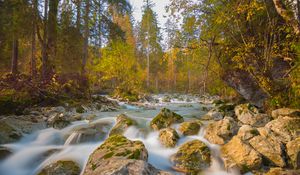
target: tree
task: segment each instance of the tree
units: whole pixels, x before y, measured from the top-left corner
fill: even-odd
[[[86,72],[85,67],[87,62],[88,56],[88,50],[89,34],[89,21],[90,5],[90,0],[85,0],[85,5],[84,22],[84,41],[83,50],[82,67],[82,75],[84,76]]]
[[[31,63],[30,68],[31,76],[34,78],[36,78],[37,74],[36,61],[36,30],[37,26],[38,10],[38,0],[33,0],[32,5],[32,32],[31,51]]]
[[[285,4],[284,4],[283,0],[273,0],[275,7],[278,13],[287,23],[293,27],[294,32],[298,35],[300,34],[300,29],[299,12],[300,8],[299,7],[300,3],[299,0],[298,0],[295,2],[296,6],[296,9],[293,13],[293,10],[289,10]],[[298,18],[297,20],[297,16],[298,14]]]
[[[162,49],[160,44],[161,38],[157,20],[157,16],[153,10],[152,11],[153,4],[151,1],[147,0],[145,5],[144,6],[142,19],[140,25],[138,40],[139,44],[138,48],[141,53],[146,57],[146,70],[147,74],[146,85],[149,89],[150,83],[150,74],[152,74],[157,75],[159,63],[162,57]],[[157,82],[158,81],[157,76],[155,76],[155,81]]]

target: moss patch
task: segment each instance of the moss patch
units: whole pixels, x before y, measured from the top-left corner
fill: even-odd
[[[110,136],[118,134],[123,134],[128,127],[132,126],[137,125],[137,122],[134,120],[130,118],[124,114],[122,114],[118,116],[116,120],[117,121],[115,126],[111,129],[109,136],[110,134]]]
[[[176,154],[172,156],[171,160],[175,167],[175,169],[177,169],[181,171],[190,173],[193,172],[198,172],[204,169],[209,167],[211,162],[211,156],[209,148],[202,142],[198,140],[194,140],[186,143],[181,146]]]
[[[150,125],[154,130],[158,130],[160,129],[169,127],[171,124],[175,123],[179,123],[184,121],[183,117],[178,114],[173,112],[170,110],[166,108],[163,108],[157,116],[151,121]]]
[[[184,122],[180,125],[179,129],[182,134],[185,135],[194,135],[198,134],[199,131],[202,124],[200,123],[202,122],[196,121],[190,121],[188,122]]]

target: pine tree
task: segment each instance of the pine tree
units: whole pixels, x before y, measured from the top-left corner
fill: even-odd
[[[142,19],[140,24],[138,40],[139,44],[138,48],[139,50],[146,59],[146,72],[147,76],[146,81],[146,85],[149,89],[150,85],[150,78],[151,74],[153,74],[156,79],[157,77],[155,74],[157,74],[158,70],[159,62],[162,58],[162,48],[160,44],[161,38],[160,34],[160,30],[158,26],[157,16],[156,14],[152,9],[154,5],[151,1],[147,0],[146,0],[144,6]],[[157,78],[156,81],[157,83]]]

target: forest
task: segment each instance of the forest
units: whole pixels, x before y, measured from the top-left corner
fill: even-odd
[[[155,173],[179,173],[196,174],[205,169],[205,174],[229,174],[233,175],[250,171],[254,174],[267,172],[271,175],[286,173],[272,168],[279,167],[287,170],[292,175],[300,173],[289,169],[300,169],[300,49],[300,0],[166,0],[168,5],[164,7],[163,21],[155,9],[162,2],[155,0],[0,0],[0,120],[0,175],[55,174],[62,170],[65,174],[103,174],[125,173],[121,171],[107,172],[99,167],[106,165],[127,166],[129,160],[133,159],[144,160],[151,146],[148,161],[157,168],[171,172],[159,172]],[[56,141],[50,144],[53,148],[40,148],[46,151],[73,149],[72,144],[82,144],[86,141],[100,144],[99,140],[92,140],[97,136],[103,142],[98,156],[94,151],[95,144],[86,149],[85,156],[90,159],[80,160],[86,164],[73,165],[76,155],[72,154],[70,162],[59,162],[60,171],[50,169],[43,163],[23,169],[8,170],[7,167],[14,169],[6,156],[18,156],[13,150],[18,148],[1,145],[14,142],[30,139],[25,136],[31,133],[39,134],[51,132],[37,124],[44,123],[47,129],[52,128],[51,135],[59,132],[64,145],[69,144],[68,148],[59,148]],[[165,152],[164,156],[173,163],[171,170],[169,164],[156,165],[154,160],[160,159],[157,155],[166,148],[155,148],[149,140],[152,132],[159,131],[160,143],[173,146],[178,144],[177,139],[192,139],[191,135],[197,135],[198,141],[181,146],[176,154],[172,156]],[[207,170],[207,155],[214,155],[215,148],[213,144],[222,145],[221,164],[225,164],[225,169],[238,167],[238,171],[226,171],[214,168]],[[179,155],[190,154],[184,148],[199,147],[202,158],[200,165],[188,165]],[[109,150],[122,143],[133,153],[122,162],[96,161],[100,154],[105,154],[106,158],[122,156],[125,150]],[[142,148],[134,140],[138,139],[131,127],[136,125],[138,129],[151,133],[141,141],[147,146]],[[242,148],[232,148],[250,152],[240,154],[245,158],[231,156],[231,146],[240,144]],[[141,171],[135,172],[126,169],[127,174],[142,174],[141,162],[130,162]],[[142,118],[150,122],[150,128],[140,128]],[[84,122],[84,131],[75,127],[74,121]],[[141,8],[141,19],[137,19],[134,15],[136,8]],[[267,153],[257,145],[260,141],[265,142]],[[74,132],[66,134],[66,127],[74,126]],[[172,138],[175,143],[167,143],[161,140]],[[142,3],[142,7],[134,7],[134,2]],[[275,161],[270,154],[281,155]],[[54,161],[47,154],[45,162]],[[291,144],[295,145],[291,153],[288,148]],[[37,167],[47,167],[39,173]],[[148,174],[155,174],[153,170],[147,170]],[[206,130],[205,134],[201,136],[201,129]],[[105,123],[103,117],[111,117]],[[101,127],[92,122],[101,122]],[[182,123],[179,128],[173,123]],[[243,139],[239,138],[240,130],[243,135]],[[244,160],[248,154],[251,160]],[[225,161],[229,157],[235,161]],[[269,142],[271,132],[273,140]],[[109,123],[109,131],[105,130]],[[41,138],[48,138],[42,134]]]
[[[148,1],[144,2],[142,20],[135,22],[132,16],[132,8],[129,2],[122,0],[91,0],[39,1],[11,0],[1,2],[1,36],[0,54],[1,64],[1,101],[11,97],[13,102],[21,103],[25,99],[34,104],[50,97],[54,98],[67,97],[86,97],[90,94],[96,92],[109,93],[133,101],[138,100],[139,95],[146,93],[171,92],[191,93],[220,95],[226,97],[241,96],[259,106],[266,105],[270,107],[291,106],[299,106],[299,71],[298,44],[299,16],[297,3],[281,1],[242,1],[238,0],[226,2],[220,1],[211,1],[195,2],[190,0],[172,1],[166,9],[169,15],[166,23],[159,27],[157,15],[153,10],[154,2]]]

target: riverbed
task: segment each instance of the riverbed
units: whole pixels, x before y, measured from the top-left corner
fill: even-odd
[[[159,112],[163,108],[167,108],[183,116],[186,121],[197,118],[200,118],[208,111],[204,110],[212,106],[209,101],[204,101],[198,97],[192,96],[185,96],[178,98],[172,98],[166,102],[163,101],[164,95],[157,95],[153,97],[157,102],[145,102],[138,106],[118,101],[121,108],[116,111],[107,112],[93,111],[87,111],[84,115],[96,114],[96,118],[92,121],[85,120],[73,122],[67,127],[60,130],[52,128],[48,128],[26,135],[18,142],[1,146],[9,148],[13,153],[7,158],[0,163],[0,175],[35,175],[45,166],[59,160],[71,160],[79,164],[83,171],[90,155],[107,137],[110,130],[114,125],[116,117],[120,114],[125,114],[138,122],[138,127],[130,127],[124,134],[129,140],[141,140],[146,146],[149,155],[148,162],[159,169],[171,172],[175,174],[181,174],[173,170],[170,162],[169,157],[176,152],[181,144],[194,139],[198,139],[206,143],[211,150],[212,154],[212,166],[203,172],[206,174],[212,175],[239,174],[234,172],[229,173],[225,171],[220,157],[218,145],[211,144],[203,137],[205,130],[203,126],[198,135],[190,136],[181,136],[179,141],[176,147],[171,149],[163,147],[158,140],[158,132],[151,131],[149,127],[150,122]],[[103,128],[99,134],[98,140],[94,137],[87,137],[79,131],[83,128],[88,130],[90,126],[100,126]],[[172,127],[178,130],[179,125],[173,125]]]

